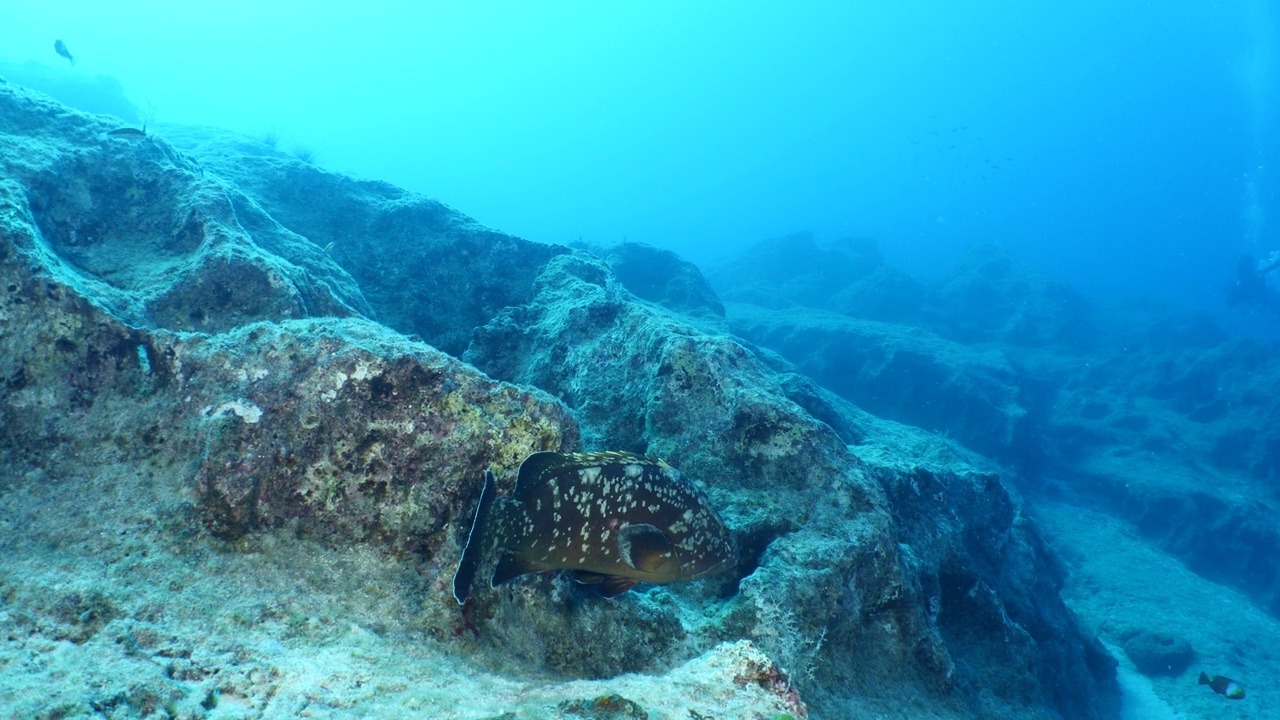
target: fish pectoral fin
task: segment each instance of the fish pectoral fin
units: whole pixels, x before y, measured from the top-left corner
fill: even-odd
[[[572,578],[576,583],[597,585],[602,596],[606,598],[614,598],[626,593],[634,587],[638,581],[631,578],[588,571],[576,570],[571,573]]]
[[[510,581],[519,576],[530,573],[537,572],[543,569],[535,566],[531,563],[518,557],[512,553],[508,551],[502,553],[495,567],[491,582],[491,587],[497,587]]]
[[[618,535],[618,547],[620,559],[631,567],[644,572],[655,572],[673,557],[673,546],[663,532],[651,524],[633,524],[621,529]]]
[[[574,582],[581,584],[601,584],[613,576],[601,573],[583,570],[571,570],[570,575]]]
[[[617,576],[609,576],[599,587],[602,596],[611,599],[624,594],[631,590],[638,583],[635,579]]]

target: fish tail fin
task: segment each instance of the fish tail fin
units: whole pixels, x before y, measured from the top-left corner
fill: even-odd
[[[1211,681],[1208,675],[1203,671],[1199,675],[1198,685],[1203,685],[1210,684]]]
[[[459,604],[465,603],[469,596],[474,579],[484,554],[484,538],[487,533],[488,518],[496,496],[496,485],[492,472],[487,469],[484,474],[484,482],[473,523],[453,580],[453,591],[455,599]]]

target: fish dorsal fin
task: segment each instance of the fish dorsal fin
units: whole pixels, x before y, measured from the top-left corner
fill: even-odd
[[[602,596],[610,599],[624,594],[634,587],[638,581],[630,578],[587,571],[573,571],[572,576],[575,582],[582,584],[588,584],[597,585]]]
[[[562,475],[573,468],[567,461],[572,455],[548,451],[532,453],[521,463],[512,497],[518,499],[523,499],[532,491],[541,486],[554,477]]]
[[[584,453],[563,453],[544,451],[531,454],[521,464],[512,498],[523,499],[530,492],[555,478],[562,477],[586,468],[597,468],[616,465],[637,465],[667,467],[663,461],[646,455],[621,451],[615,451]]]
[[[667,537],[656,527],[649,523],[627,525],[619,531],[617,543],[620,559],[629,566],[641,571],[654,572],[673,557],[673,548]]]

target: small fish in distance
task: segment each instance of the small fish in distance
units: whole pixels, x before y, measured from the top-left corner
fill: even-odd
[[[108,131],[107,135],[114,137],[128,139],[140,139],[146,137],[145,126],[144,128],[122,127]]]
[[[1237,700],[1245,698],[1245,690],[1240,684],[1228,677],[1217,675],[1211,677],[1202,671],[1199,677],[1199,685],[1209,685],[1214,692],[1220,694],[1229,699]]]
[[[74,58],[70,53],[64,41],[60,39],[56,39],[54,45],[55,52],[60,56],[66,59],[74,66],[75,62]]]
[[[568,568],[577,582],[598,585],[604,597],[619,597],[639,582],[662,584],[703,578],[737,564],[736,550],[729,531],[700,488],[664,461],[650,456],[624,452],[575,453],[538,452],[523,460],[511,498],[498,498],[493,474],[487,470],[473,525],[454,578],[454,596],[460,604],[467,600],[480,565],[493,553],[500,553],[489,583],[494,588],[523,574]]]

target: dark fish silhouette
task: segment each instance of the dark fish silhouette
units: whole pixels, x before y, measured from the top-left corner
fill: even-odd
[[[73,65],[76,63],[63,40],[57,39],[54,44],[55,52],[60,56],[65,58]]]
[[[1199,685],[1209,685],[1213,691],[1229,699],[1237,700],[1245,698],[1245,690],[1240,684],[1228,677],[1215,675],[1211,677],[1202,671],[1199,677]]]
[[[728,568],[738,560],[730,533],[700,488],[664,461],[650,456],[623,452],[567,454],[540,451],[524,459],[511,498],[498,500],[493,474],[487,471],[474,522],[454,579],[455,600],[465,603],[482,562],[494,551],[500,553],[489,584],[493,588],[526,573],[569,568],[576,582],[598,584],[604,597],[617,597],[641,582],[660,584],[698,579]]]
[[[118,128],[108,131],[107,136],[129,139],[138,139],[146,137],[145,126],[143,128],[125,127]]]

